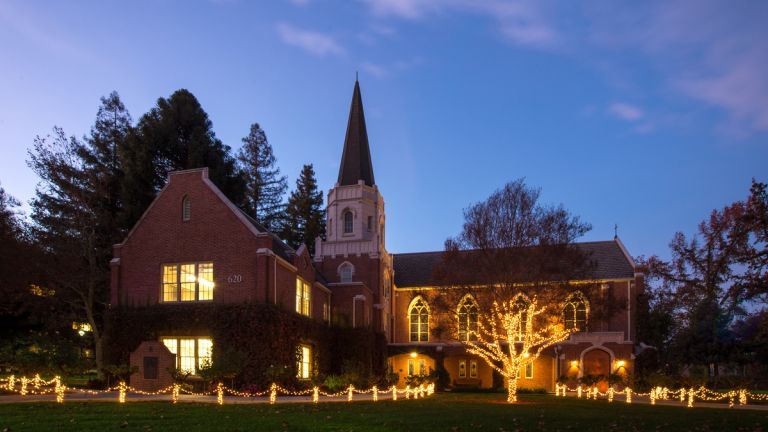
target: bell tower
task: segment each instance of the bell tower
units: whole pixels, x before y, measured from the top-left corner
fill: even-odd
[[[375,182],[361,93],[359,83],[356,79],[353,92],[338,178],[333,188],[328,191],[327,201],[326,240],[316,239],[315,261],[328,281],[334,295],[333,306],[339,322],[344,321],[353,326],[371,326],[376,330],[387,333],[389,316],[388,312],[392,279],[392,260],[385,248],[385,216],[384,201]]]

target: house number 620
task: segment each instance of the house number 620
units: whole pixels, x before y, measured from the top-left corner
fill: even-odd
[[[242,282],[242,275],[238,274],[234,274],[236,275],[230,275],[227,280],[228,280],[228,283],[238,283]]]

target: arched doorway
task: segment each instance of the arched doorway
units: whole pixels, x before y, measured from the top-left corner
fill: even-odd
[[[607,378],[611,371],[611,354],[603,349],[592,349],[582,354],[583,375],[603,376],[603,379],[598,384],[598,389],[602,392],[606,391],[608,386],[607,382]]]

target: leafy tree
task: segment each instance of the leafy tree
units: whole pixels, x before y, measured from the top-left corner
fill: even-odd
[[[670,243],[671,258],[668,262],[653,256],[647,260],[649,271],[649,290],[652,295],[663,297],[664,301],[650,305],[650,317],[657,316],[656,324],[663,323],[664,330],[656,335],[663,336],[656,341],[662,345],[660,352],[666,363],[679,366],[686,365],[705,366],[735,361],[739,355],[738,337],[734,334],[733,326],[735,318],[748,315],[750,310],[744,305],[764,298],[768,284],[766,273],[768,254],[766,247],[768,219],[765,185],[753,181],[750,197],[745,201],[738,201],[719,210],[713,210],[708,218],[700,223],[696,234],[690,237],[678,231]]]
[[[121,206],[120,187],[122,176],[118,155],[131,130],[131,118],[116,92],[101,100],[95,123],[89,135],[81,140],[66,136],[62,129],[55,127],[53,136],[38,137],[29,155],[28,164],[41,179],[32,203],[33,237],[42,250],[40,272],[38,276],[42,291],[55,293],[56,299],[70,307],[69,312],[61,316],[70,326],[73,320],[87,323],[91,329],[97,370],[103,369],[103,332],[102,317],[109,293],[109,264],[112,254],[112,245],[122,237],[116,218]]]
[[[179,89],[168,98],[159,98],[155,107],[141,117],[120,156],[125,175],[123,185],[123,207],[121,223],[125,227],[130,227],[137,221],[166,182],[168,173],[172,171],[204,167],[209,167],[209,177],[232,202],[242,207],[243,203],[244,185],[229,146],[224,145],[215,135],[212,129],[212,123],[194,95],[186,89]]]
[[[19,308],[18,302],[25,287],[25,258],[27,247],[27,241],[22,220],[17,209],[20,204],[15,198],[7,194],[4,189],[0,187],[0,318],[7,319],[18,316]]]
[[[507,184],[484,201],[472,205],[464,211],[464,225],[458,236],[448,239],[442,261],[434,275],[437,285],[451,288],[418,294],[429,297],[428,303],[435,311],[434,324],[430,324],[441,339],[453,339],[453,330],[459,328],[458,337],[469,352],[477,355],[507,379],[508,402],[516,402],[517,376],[525,365],[535,360],[542,351],[567,338],[572,331],[564,328],[560,305],[571,289],[563,289],[569,280],[588,280],[592,264],[588,256],[572,243],[592,227],[560,206],[550,206],[539,203],[540,190],[527,186],[522,179]],[[590,298],[590,320],[599,320],[598,311],[602,309],[601,301],[607,305],[610,296],[586,296]],[[578,288],[586,293],[598,287],[585,284]]]
[[[242,139],[243,145],[237,156],[245,181],[245,190],[244,210],[256,220],[272,232],[279,230],[284,223],[284,213],[285,209],[284,196],[288,188],[285,176],[280,176],[280,170],[276,165],[276,161],[272,147],[268,141],[265,133],[258,123],[251,124],[249,135]]]
[[[325,210],[323,206],[323,194],[318,188],[312,164],[304,165],[300,175],[296,182],[296,188],[291,194],[286,209],[286,222],[282,230],[282,237],[292,247],[297,248],[302,244],[306,244],[311,254],[314,254],[315,238],[324,236],[325,230]]]

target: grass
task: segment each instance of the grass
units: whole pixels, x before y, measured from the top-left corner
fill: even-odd
[[[165,402],[136,402],[121,404],[100,402],[38,403],[8,404],[0,405],[0,432],[33,431],[163,431],[255,431],[457,431],[482,430],[499,432],[546,431],[723,431],[731,430],[760,431],[768,424],[768,411],[756,411],[655,406],[580,400],[573,398],[557,398],[547,395],[523,395],[519,404],[510,406],[504,403],[504,394],[439,394],[423,400],[342,403],[257,405],[215,405],[180,403],[175,405]]]

